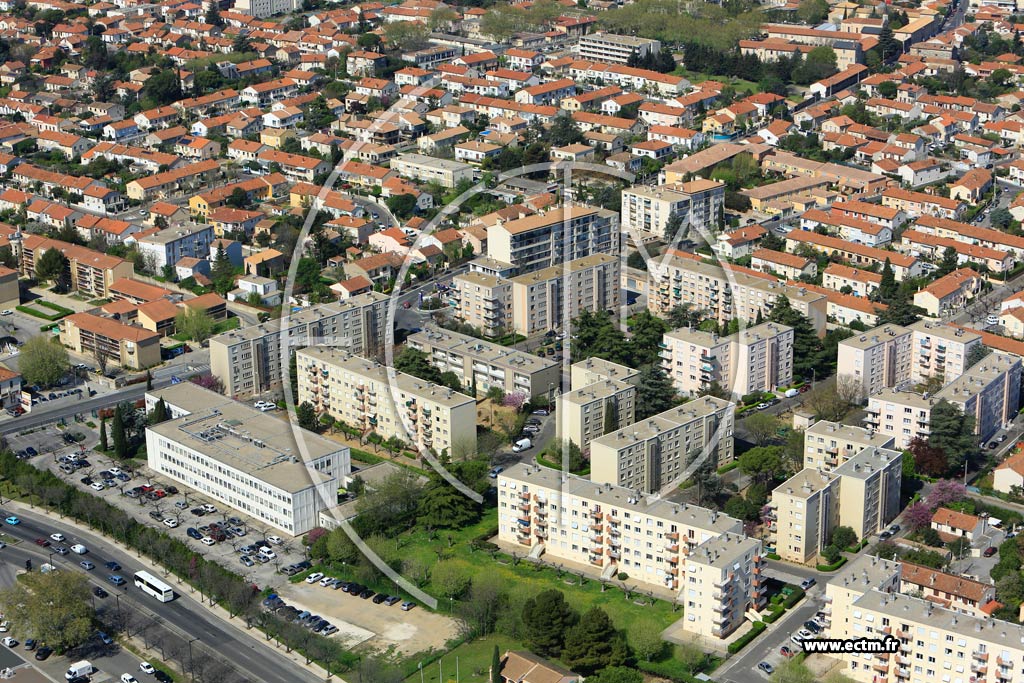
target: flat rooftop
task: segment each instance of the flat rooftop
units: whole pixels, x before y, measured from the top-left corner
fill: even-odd
[[[781,484],[773,490],[772,497],[776,494],[791,496],[797,498],[809,498],[829,486],[839,478],[836,474],[825,472],[812,468],[805,468]]]
[[[724,569],[731,566],[748,553],[761,551],[762,546],[761,541],[755,538],[747,536],[741,533],[726,533],[702,543],[686,557],[687,566],[692,563]]]
[[[375,291],[370,291],[350,298],[344,301],[322,304],[288,314],[288,329],[298,328],[344,312],[390,301],[390,297]],[[254,326],[249,326],[223,333],[211,339],[211,343],[216,342],[227,345],[261,338],[281,332],[281,319],[274,319]]]
[[[621,381],[605,379],[562,394],[561,398],[569,403],[578,404],[586,404],[598,400],[609,398],[621,392],[635,389],[634,385]]]
[[[454,171],[467,170],[475,168],[468,164],[447,159],[412,153],[405,153],[391,159],[392,167],[396,162],[410,164],[418,166]]]
[[[895,460],[902,456],[901,451],[871,447],[863,450],[849,459],[845,463],[834,470],[832,474],[859,479],[867,479],[875,473],[891,464]]]
[[[962,328],[949,326],[944,324],[925,320],[922,320],[908,327],[912,331],[934,337],[966,344],[981,339],[981,335]]]
[[[962,402],[967,399],[982,391],[1015,365],[1019,365],[1021,361],[1019,357],[1001,352],[992,352],[969,368],[959,377],[948,384],[935,394],[936,399],[944,398],[950,401]]]
[[[582,371],[599,375],[609,379],[627,381],[636,377],[639,375],[639,371],[635,369],[603,359],[595,357],[590,357],[588,359],[574,363],[571,367],[571,371]]]
[[[618,264],[618,258],[607,254],[593,254],[569,262],[552,266],[530,273],[514,277],[510,280],[515,284],[530,285],[555,279],[583,270],[603,265]],[[612,285],[617,288],[620,284],[617,282]]]
[[[606,445],[617,450],[658,436],[660,434],[696,420],[701,419],[721,411],[726,411],[727,419],[731,417],[731,411],[734,405],[728,401],[710,396],[704,396],[645,419],[617,431],[611,432],[593,441],[592,443]]]
[[[820,420],[805,430],[805,435],[818,436],[856,443],[868,447],[885,448],[893,442],[894,437],[881,434],[861,427]]]
[[[899,572],[901,564],[870,555],[856,555],[839,573],[828,580],[827,584],[851,588],[858,588],[865,591],[873,589]]]
[[[840,341],[840,345],[851,348],[864,349],[872,348],[889,340],[897,338],[912,333],[910,328],[894,325],[884,325],[864,332],[859,335],[851,337]]]
[[[582,498],[599,504],[604,513],[611,508],[644,514],[670,522],[705,530],[717,534],[740,531],[743,526],[740,521],[727,515],[698,506],[675,503],[656,496],[639,496],[631,489],[608,484],[596,484],[588,479],[574,475],[565,475],[560,471],[525,463],[516,463],[500,475],[498,479],[505,479],[559,491],[563,500],[572,497]]]
[[[558,362],[553,359],[541,358],[535,355],[459,333],[434,327],[427,327],[422,331],[408,337],[407,342],[414,347],[440,349],[450,353],[459,354],[525,373],[532,373],[558,366]]]
[[[155,402],[162,398],[166,404],[180,407],[194,413],[219,407],[227,402],[232,402],[232,399],[188,381],[176,384],[172,384],[159,389],[147,390],[147,404],[150,398]]]

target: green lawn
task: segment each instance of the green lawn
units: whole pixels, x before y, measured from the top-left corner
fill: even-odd
[[[672,74],[687,78],[691,83],[696,84],[709,80],[713,80],[725,83],[730,84],[739,92],[756,93],[759,91],[756,83],[746,80],[733,77],[723,76],[712,76],[699,72],[692,72],[685,69],[676,69]]]
[[[524,649],[522,644],[503,636],[495,635],[460,645],[436,661],[423,665],[422,675],[418,670],[405,680],[409,683],[444,683],[455,680],[457,673],[459,683],[485,683],[489,681],[487,674],[491,665],[494,645],[499,645],[499,657],[509,650]]]

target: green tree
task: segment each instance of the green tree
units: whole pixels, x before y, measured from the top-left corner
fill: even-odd
[[[296,413],[297,421],[300,427],[309,431],[316,432],[319,428],[319,422],[313,405],[307,401],[300,404],[296,409]]]
[[[214,261],[211,270],[211,279],[214,289],[222,295],[226,295],[230,290],[234,288],[235,280],[235,274],[234,269],[222,243],[218,247]]]
[[[184,335],[189,339],[200,344],[210,338],[213,334],[215,323],[212,317],[206,310],[196,308],[184,307],[176,314],[175,323],[177,332]]]
[[[450,560],[437,562],[430,570],[430,576],[431,584],[440,592],[442,596],[451,600],[459,598],[469,589],[471,582],[470,576],[466,572],[460,563]]]
[[[479,518],[480,510],[476,503],[457,490],[453,486],[443,479],[436,477],[423,494],[419,505],[418,520],[420,525],[427,528],[462,528],[474,522]]]
[[[167,421],[169,417],[167,406],[162,396],[155,405],[150,418],[150,423],[155,425]]]
[[[493,648],[490,672],[490,683],[502,683],[501,668],[501,658],[499,649],[496,643]]]
[[[737,519],[747,521],[756,521],[759,516],[759,507],[746,499],[739,495],[734,495],[727,500],[723,507],[724,512],[728,515]]]
[[[636,406],[636,416],[638,421],[670,409],[675,404],[676,390],[670,379],[660,368],[653,365],[645,365],[639,369]]]
[[[109,449],[106,425],[106,419],[101,419],[100,424],[99,442],[99,446],[101,451],[105,452]]]
[[[55,571],[46,573],[30,572],[23,575],[9,587],[0,591],[0,605],[6,618],[15,623],[23,637],[32,638],[45,643],[60,653],[85,643],[94,633],[93,622],[95,615],[88,581],[84,575],[76,572]]]
[[[783,661],[778,664],[769,679],[771,683],[816,683],[816,676],[802,661],[798,661],[795,657]]]
[[[413,194],[405,194],[393,195],[386,200],[386,206],[393,215],[400,220],[405,220],[411,217],[416,209],[416,199]]]
[[[577,624],[566,634],[564,647],[561,654],[564,662],[572,669],[584,675],[588,675],[609,666],[620,666],[625,664],[629,655],[628,647],[622,635],[616,631],[609,616],[603,609],[595,607],[584,613]]]
[[[426,381],[438,384],[442,383],[441,372],[430,361],[425,353],[407,346],[395,357],[394,364],[395,370],[417,377]]]
[[[560,591],[551,589],[543,591],[527,599],[523,606],[522,617],[525,640],[531,650],[542,656],[559,658],[568,633],[578,620],[578,615],[568,604]]]
[[[960,407],[941,398],[931,409],[930,416],[928,442],[930,446],[941,449],[946,458],[947,472],[959,471],[967,460],[977,452],[977,438],[975,434],[975,419],[973,415],[965,415]]]
[[[177,69],[160,69],[147,79],[143,85],[141,94],[144,100],[148,100],[153,106],[167,105],[182,99],[182,93],[179,75]]]
[[[942,276],[952,272],[958,268],[958,253],[954,247],[949,246],[944,249],[941,260],[936,271],[936,276]]]
[[[755,412],[743,420],[743,425],[750,435],[754,443],[762,447],[776,436],[778,431],[782,426],[782,421],[776,416],[770,413],[764,412]]]
[[[205,23],[218,27],[223,27],[225,23],[219,12],[219,7],[217,2],[210,2],[207,10],[205,14]]]
[[[878,290],[879,299],[884,302],[888,302],[895,297],[899,289],[899,285],[895,278],[895,274],[888,256],[885,260],[881,273],[881,279]]]
[[[416,50],[426,46],[429,32],[425,24],[419,22],[399,21],[386,24],[384,28],[384,34],[388,43],[401,51]]]
[[[37,279],[43,282],[59,282],[63,280],[69,267],[69,261],[65,255],[58,249],[54,248],[49,248],[39,258],[35,265],[35,274]]]
[[[831,543],[841,549],[851,548],[857,544],[858,540],[856,532],[850,526],[838,526],[833,529]]]
[[[128,440],[123,412],[124,410],[123,406],[119,405],[114,409],[111,430],[112,430],[113,452],[115,458],[121,461],[127,460],[128,456]]]
[[[783,448],[779,446],[766,447],[762,446],[753,448],[741,454],[738,460],[740,470],[751,477],[757,483],[768,483],[774,480],[778,474],[784,470],[782,459]]]
[[[795,376],[810,376],[812,368],[820,373],[823,347],[822,343],[807,317],[792,307],[788,297],[781,295],[776,298],[771,311],[767,317],[769,321],[792,327],[794,331],[793,352],[793,372]]]
[[[643,683],[643,676],[638,670],[625,666],[614,666],[607,667],[595,674],[586,678],[588,683]]]
[[[554,148],[574,144],[583,142],[583,134],[579,126],[569,115],[564,116],[556,116],[547,133],[546,138]]]
[[[70,368],[67,350],[59,342],[49,335],[37,335],[28,339],[21,348],[18,357],[18,366],[26,385],[51,386],[60,380]]]
[[[605,405],[604,416],[603,434],[607,434],[618,429],[619,422],[618,409],[617,403],[613,400],[608,400]]]
[[[659,353],[664,334],[670,330],[665,321],[645,310],[630,319],[630,328],[632,335],[629,341],[630,353],[630,365],[635,368],[644,365],[656,365],[660,364]]]
[[[909,326],[920,320],[925,311],[921,308],[913,304],[909,296],[901,293],[888,302],[888,308],[878,314],[878,321],[880,325],[885,324],[892,324],[902,326]]]
[[[799,5],[797,11],[797,16],[805,23],[812,25],[820,24],[828,16],[829,6],[826,0],[802,0]]]
[[[662,639],[660,626],[650,620],[640,620],[629,633],[628,643],[637,656],[649,662],[658,658],[666,650],[666,642]]]

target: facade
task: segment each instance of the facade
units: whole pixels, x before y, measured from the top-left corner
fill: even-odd
[[[761,610],[767,603],[767,578],[763,573],[765,568],[761,541],[741,534],[727,532],[700,545],[686,557],[684,564],[686,584],[682,591],[684,603],[683,629],[708,638],[725,638],[745,622],[749,610]]]
[[[506,394],[521,393],[530,398],[541,396],[551,397],[554,389],[560,385],[560,370],[558,362],[553,359],[540,358],[536,355],[447,330],[429,327],[408,337],[406,341],[408,347],[423,352],[431,363],[442,372],[452,371],[457,376],[465,393],[472,395],[474,386],[478,395],[486,394],[490,388],[499,388]]]
[[[806,429],[804,435],[804,468],[830,471],[844,464],[851,458],[867,448],[883,448],[890,449],[894,447],[894,437],[880,434],[864,428],[821,420]]]
[[[608,210],[577,206],[570,206],[551,210],[545,213],[505,222],[501,220],[487,228],[487,256],[497,261],[512,265],[521,275],[596,254],[618,255],[620,248],[618,215]]]
[[[900,592],[909,595],[917,594],[928,600],[953,610],[979,617],[988,617],[992,610],[998,607],[998,603],[993,604],[995,600],[995,585],[980,582],[961,575],[947,573],[936,569],[903,561],[901,565],[900,582]]]
[[[425,155],[406,153],[398,156],[390,160],[390,168],[401,176],[425,183],[436,182],[446,188],[453,188],[463,181],[472,181],[474,177],[474,167],[469,164]]]
[[[508,279],[487,273],[471,271],[454,276],[449,294],[449,304],[453,307],[455,316],[458,320],[479,330],[484,334],[491,337],[499,337],[507,333],[511,328],[511,299],[512,285]]]
[[[213,227],[209,225],[190,224],[166,228],[156,233],[137,240],[137,247],[147,261],[152,263],[156,272],[168,265],[175,265],[182,257],[205,258],[209,255],[215,236]]]
[[[349,448],[302,429],[302,450],[296,452],[295,435],[287,424],[248,405],[234,401],[189,383],[173,386],[170,402],[178,406],[191,406],[180,416],[146,428],[147,465],[153,470],[292,536],[298,536],[319,525],[319,512],[337,503],[337,491],[351,471]],[[147,395],[147,403],[158,400],[161,390]]]
[[[436,453],[453,455],[457,451],[476,452],[476,399],[449,389],[394,370],[380,364],[338,349],[323,347],[311,347],[296,351],[298,379],[297,403],[310,402],[318,413],[326,413],[366,433],[374,432],[385,439],[397,438],[419,450],[426,448]]]
[[[664,334],[661,353],[662,367],[681,393],[694,396],[716,383],[737,398],[756,391],[771,391],[792,383],[793,350],[794,331],[789,327],[769,322],[742,330],[726,337],[698,330],[678,329]]]
[[[155,366],[161,364],[160,335],[142,328],[123,324],[114,320],[87,313],[77,313],[66,317],[60,321],[60,342],[77,354],[93,357],[101,355],[127,369],[137,370]]]
[[[226,395],[243,398],[280,390],[283,375],[282,356],[290,348],[318,344],[340,347],[360,355],[373,356],[382,352],[389,297],[377,292],[369,292],[338,303],[325,304],[290,314],[285,321],[276,320],[224,333],[212,338],[209,343],[211,373],[223,382]]]
[[[121,278],[130,278],[134,276],[134,267],[131,262],[77,245],[34,235],[25,235],[22,240],[20,263],[21,274],[28,278],[35,278],[35,265],[40,257],[49,249],[59,249],[68,260],[69,271],[67,275],[72,289],[90,297],[106,298],[110,296],[109,286]]]
[[[512,330],[526,336],[560,328],[584,311],[613,311],[618,309],[620,288],[620,263],[617,257],[599,253],[511,278],[512,307],[510,319]]]
[[[592,440],[612,431],[628,427],[635,421],[635,414],[637,387],[631,383],[609,379],[605,379],[561,394],[558,398],[558,408],[556,412],[561,439],[570,441],[580,447],[584,454],[589,453],[589,445]]]
[[[981,346],[981,336],[968,330],[922,320],[909,327],[913,334],[912,351],[911,378],[913,382],[921,382],[929,377],[941,376],[946,384],[961,376],[966,370],[972,350]]]
[[[642,59],[651,54],[659,54],[662,44],[656,40],[624,35],[600,33],[586,35],[581,37],[578,46],[578,55],[581,60],[588,60],[601,63],[626,65],[633,55]]]
[[[12,407],[21,405],[22,379],[22,375],[3,366],[0,366],[0,409],[7,409]]]
[[[710,459],[718,468],[734,459],[733,429],[735,404],[710,396],[704,396],[593,440],[590,445],[591,478],[596,483],[625,487],[646,493],[652,493],[678,486],[693,458]]]
[[[841,341],[838,347],[837,378],[848,378],[859,385],[861,398],[865,398],[885,388],[897,386],[911,379],[913,332],[908,328],[892,325],[883,325]]]
[[[719,181],[701,179],[693,181],[669,185],[649,186],[639,185],[622,190],[621,226],[624,232],[643,231],[666,237],[671,241],[676,235],[668,233],[667,226],[673,217],[679,221],[679,231],[691,230],[693,234],[710,235],[719,229],[719,216],[724,206],[725,184]]]

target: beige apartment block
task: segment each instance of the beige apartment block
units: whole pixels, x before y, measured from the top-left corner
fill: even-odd
[[[696,506],[674,503],[661,498],[638,496],[632,489],[596,483],[584,478],[520,462],[497,476],[499,521],[498,536],[502,542],[524,546],[524,551],[552,562],[561,560],[592,566],[608,579],[624,571],[632,581],[678,592],[677,601],[722,613],[731,600],[742,616],[746,604],[758,604],[762,598],[753,578],[764,566],[758,542],[742,538],[742,523],[732,517]],[[716,574],[713,567],[726,567],[727,558],[743,559],[744,576],[723,593],[721,571]],[[695,581],[681,581],[681,577],[689,577],[690,557],[696,558]],[[701,558],[703,545],[727,535],[722,544],[709,544],[710,557]],[[702,620],[699,628],[708,628],[715,621],[710,617]],[[691,630],[698,628],[695,620]]]
[[[68,316],[59,322],[60,342],[77,354],[93,358],[102,357],[115,363],[126,369],[137,370],[153,367],[161,363],[160,335],[136,326],[127,325],[112,319],[82,312]]]
[[[514,266],[519,274],[525,274],[566,263],[597,254],[619,255],[620,249],[619,221],[617,213],[602,209],[571,205],[550,210],[544,213],[510,221],[498,221],[487,229],[487,256],[491,259]]]
[[[424,352],[429,361],[442,372],[450,371],[456,374],[465,392],[471,395],[474,385],[478,395],[486,394],[491,388],[497,388],[506,393],[521,393],[530,398],[541,396],[552,397],[556,388],[560,387],[561,370],[557,361],[538,357],[532,354],[435,327],[428,327],[422,331],[411,335],[406,342],[409,347]]]
[[[342,348],[362,356],[378,356],[383,350],[387,312],[390,298],[378,292],[368,292],[340,302],[320,305],[289,314],[282,332],[283,321],[278,319],[224,333],[209,341],[211,373],[221,380],[228,396],[244,398],[281,390],[282,384],[282,353],[286,363],[291,349],[317,344]]]
[[[690,461],[695,457],[708,458],[718,467],[734,460],[734,403],[706,395],[591,441],[590,449],[591,477],[596,482],[622,486],[646,493],[667,490],[678,485]]]
[[[474,169],[472,165],[452,160],[412,153],[404,153],[390,159],[390,168],[401,176],[425,183],[436,182],[446,188],[454,188],[461,182],[465,180],[472,181],[474,176]]]
[[[449,303],[453,309],[454,316],[461,322],[469,325],[490,337],[500,337],[511,330],[512,284],[508,279],[487,273],[470,271],[454,277],[449,295]]]
[[[474,453],[476,446],[476,399],[449,389],[394,370],[378,363],[341,350],[323,347],[312,347],[297,351],[298,394],[296,403],[310,402],[318,414],[325,413],[365,432],[374,432],[386,439],[395,437],[419,449],[426,448],[437,454]]]
[[[556,416],[561,438],[572,442],[581,448],[584,454],[589,453],[590,442],[606,433],[627,427],[635,422],[635,415],[637,387],[627,382],[606,379],[598,381],[562,394],[558,398]]]
[[[919,394],[909,391],[898,391],[892,388],[886,388],[869,397],[864,420],[864,427],[894,439],[896,448],[907,448],[912,440],[916,438],[928,439],[931,407],[936,401],[935,397],[926,398]]]
[[[635,385],[639,385],[639,371],[633,368],[596,357],[592,357],[573,364],[570,368],[570,380],[572,388],[581,388],[587,385],[606,380],[612,380],[626,382]]]
[[[912,348],[912,331],[908,328],[887,324],[861,333],[840,342],[838,348],[837,377],[850,379],[859,385],[861,398],[865,398],[885,388],[896,386],[911,380]]]
[[[676,235],[669,234],[667,229],[670,218],[675,215],[680,221],[680,230],[689,230],[692,237],[699,235],[709,236],[719,230],[719,216],[724,204],[725,184],[719,181],[699,179],[692,181],[667,185],[650,186],[640,185],[624,189],[621,193],[621,223],[623,232],[641,231],[663,236],[671,241]]]
[[[824,335],[827,316],[827,296],[801,287],[780,283],[773,277],[759,277],[737,270],[727,270],[720,266],[681,256],[670,250],[656,262],[649,265],[648,309],[653,313],[663,317],[677,306],[689,306],[697,310],[707,311],[711,317],[724,324],[735,318],[752,325],[759,313],[766,318],[778,298],[786,296],[792,307],[808,318],[812,326],[820,335]]]
[[[620,286],[620,266],[618,257],[605,254],[595,254],[512,278],[512,328],[516,333],[528,336],[560,328],[585,311],[613,311],[618,309]]]
[[[830,471],[846,463],[850,458],[868,448],[894,448],[895,438],[860,427],[821,420],[806,429],[804,435],[804,467]]]
[[[725,638],[734,632],[745,622],[748,611],[760,611],[767,603],[767,577],[763,574],[766,564],[763,557],[761,541],[738,533],[725,533],[702,544],[687,556],[684,563],[686,583],[681,592],[684,603],[684,616],[682,623],[684,630],[709,638]]]
[[[771,391],[792,383],[794,330],[786,326],[768,322],[745,329],[725,337],[699,330],[679,329],[664,334],[661,353],[662,366],[680,392],[694,397],[715,383],[737,398],[756,391]]]
[[[968,359],[972,349],[981,346],[981,336],[973,332],[939,323],[922,320],[910,326],[913,336],[913,362],[911,368],[911,380],[916,383],[921,382],[930,377],[941,377],[945,383],[951,382],[963,374],[967,367]]]

